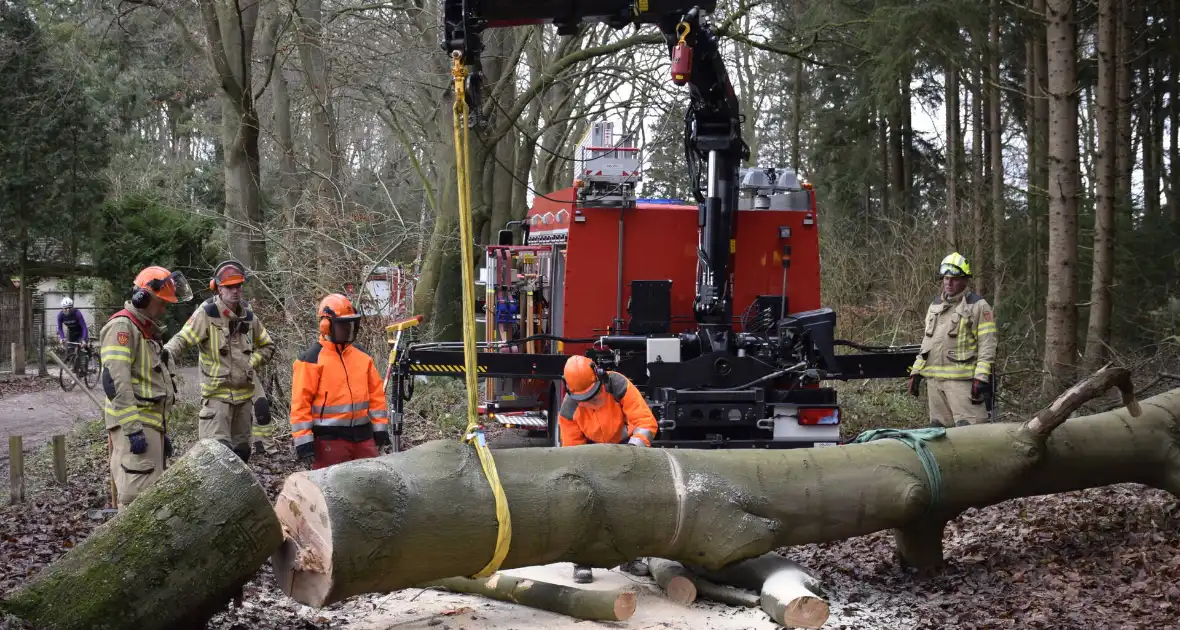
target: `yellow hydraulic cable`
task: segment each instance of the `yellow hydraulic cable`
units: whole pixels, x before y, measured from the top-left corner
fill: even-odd
[[[508,552],[512,535],[510,512],[494,461],[478,421],[477,409],[478,403],[476,341],[476,332],[474,308],[474,273],[472,247],[472,227],[468,157],[468,111],[465,95],[465,80],[467,73],[459,52],[454,51],[453,56],[454,98],[454,130],[459,201],[460,238],[463,290],[463,333],[468,423],[463,441],[475,447],[495,498],[498,533],[493,557],[483,569],[473,577],[477,578],[490,576],[498,570]]]

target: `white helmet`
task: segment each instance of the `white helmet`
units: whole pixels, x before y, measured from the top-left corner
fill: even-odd
[[[69,308],[73,307],[73,300],[68,297],[64,297],[61,302],[61,308]]]

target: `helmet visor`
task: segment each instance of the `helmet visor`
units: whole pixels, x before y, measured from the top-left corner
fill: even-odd
[[[219,269],[216,275],[216,281],[219,286],[230,286],[244,283],[246,279],[245,275],[241,268],[235,265],[226,265]]]
[[[601,381],[596,380],[589,388],[581,392],[576,392],[569,388],[568,383],[566,383],[567,395],[572,399],[578,402],[585,402],[595,397],[601,387]]]
[[[170,288],[172,291],[173,302],[186,302],[192,299],[193,293],[187,280],[182,272],[177,271],[172,273],[169,277],[169,282],[165,284],[163,291],[167,292]]]
[[[940,266],[939,276],[965,277],[968,275],[959,266],[947,263],[945,263]]]
[[[354,342],[359,332],[361,325],[361,319],[359,315],[350,315],[346,316],[329,318],[329,338],[333,343],[340,344],[350,344]]]

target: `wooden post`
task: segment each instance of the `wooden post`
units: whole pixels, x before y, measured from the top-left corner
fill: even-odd
[[[14,375],[23,375],[25,372],[25,361],[23,345],[18,342],[13,342],[11,345],[11,352],[13,371]]]
[[[53,448],[53,461],[55,476],[59,485],[65,485],[67,480],[66,449],[66,435],[59,434],[53,436],[52,440]]]
[[[24,502],[24,492],[25,488],[23,448],[22,437],[18,435],[9,436],[10,492],[10,501],[13,505]]]
[[[47,366],[45,353],[46,337],[43,330],[39,336],[38,349],[38,377],[44,377],[48,376]]]

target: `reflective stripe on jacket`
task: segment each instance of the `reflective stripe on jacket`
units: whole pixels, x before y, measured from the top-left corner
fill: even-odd
[[[158,326],[144,313],[127,302],[124,311],[115,314],[100,331],[101,382],[105,396],[104,419],[107,430],[120,425],[127,434],[139,431],[146,426],[162,431],[166,429],[166,412],[174,404],[176,392],[168,368],[161,359],[162,345],[158,338]]]
[[[562,446],[571,446],[592,443],[617,443],[625,441],[636,441],[650,447],[658,430],[658,425],[650,409],[639,390],[623,374],[616,372],[607,372],[608,377],[604,390],[608,394],[600,408],[595,409],[565,396],[559,411],[559,423]]]
[[[217,296],[206,301],[196,309],[182,328],[166,345],[172,358],[178,357],[190,347],[195,346],[199,349],[199,365],[202,376],[200,392],[202,397],[237,403],[249,401],[254,395],[254,371],[273,356],[275,347],[266,329],[245,301],[241,303],[242,316],[237,315]]]
[[[311,442],[316,438],[340,438],[356,442],[372,439],[374,432],[388,431],[388,414],[383,382],[370,356],[362,349],[353,344],[340,348],[329,340],[322,339],[303,352],[293,364],[292,394],[290,416],[293,443],[297,446]]]
[[[959,296],[946,299],[940,297],[931,304],[927,311],[922,346],[910,372],[919,372],[923,377],[957,380],[967,380],[976,379],[987,382],[991,379],[998,344],[996,324],[992,310],[983,298],[973,292],[965,291]]]

